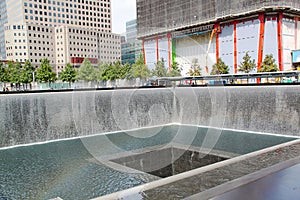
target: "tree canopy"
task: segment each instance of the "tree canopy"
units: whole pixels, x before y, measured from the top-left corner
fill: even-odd
[[[55,82],[57,80],[55,71],[54,73],[51,64],[50,66],[50,61],[46,58],[45,58],[41,60],[40,68],[39,66],[37,69],[36,80],[40,82],[40,83],[44,83]]]
[[[130,64],[129,63],[125,63],[122,68],[122,77],[120,78],[130,80],[134,78],[132,71],[132,68]]]
[[[11,61],[9,61],[7,66],[7,70],[8,74],[9,82],[14,83],[19,83],[17,84],[21,83],[21,67],[22,67],[20,63],[19,62],[15,63]]]
[[[89,59],[85,58],[79,69],[77,76],[78,81],[79,80],[82,80],[86,82],[95,81],[97,80],[97,75],[95,67],[92,65]]]
[[[150,71],[144,63],[144,59],[142,55],[139,56],[139,57],[132,66],[130,73],[131,73],[133,78],[139,78],[144,79],[149,78],[150,74]]]
[[[202,72],[202,70],[200,66],[199,62],[197,58],[194,58],[192,61],[189,71],[187,74],[187,75],[192,76],[201,76],[202,74],[201,70]]]
[[[168,71],[167,76],[168,77],[179,77],[181,76],[181,72],[182,70],[179,66],[177,62],[174,62],[172,65],[170,70]]]
[[[214,64],[212,68],[211,75],[229,74],[229,67],[225,64],[221,58],[219,58],[216,64]]]
[[[4,82],[5,83],[9,82],[9,77],[8,73],[7,68],[1,61],[0,64],[0,82]]]
[[[166,77],[167,75],[167,70],[165,66],[165,62],[164,58],[160,58],[162,59],[160,60],[156,63],[155,64],[155,69],[152,70],[152,76],[157,77]]]
[[[259,72],[275,72],[279,71],[279,69],[276,63],[275,59],[274,59],[272,54],[267,54],[269,55],[266,55],[260,67]]]
[[[77,73],[76,69],[74,69],[70,63],[68,63],[65,68],[61,73],[60,75],[60,79],[64,82],[68,82],[70,84],[75,82],[77,77]]]
[[[240,65],[238,71],[246,73],[250,73],[256,66],[256,63],[254,59],[251,60],[251,57],[248,52],[247,52],[243,58],[243,60]]]
[[[21,82],[27,84],[31,83],[33,80],[33,74],[35,70],[34,66],[33,66],[29,60],[26,60],[26,61],[23,67],[22,68],[21,78]]]

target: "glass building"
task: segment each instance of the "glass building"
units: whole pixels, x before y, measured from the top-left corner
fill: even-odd
[[[139,58],[139,57],[142,52],[142,42],[141,40],[137,40],[137,19],[126,22],[126,41],[121,44],[121,54],[122,64],[128,63],[131,64],[135,63],[136,59]]]

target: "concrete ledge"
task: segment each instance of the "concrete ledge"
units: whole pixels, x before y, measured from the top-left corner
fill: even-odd
[[[278,150],[287,147],[294,145],[300,145],[300,140],[295,140],[297,141],[294,141],[282,144],[268,148],[255,152],[237,157],[224,161],[214,164],[200,168],[180,174],[160,180],[152,182],[126,190],[111,194],[101,197],[93,199],[94,200],[105,200],[120,199],[124,199],[129,198],[133,196],[138,196],[142,197],[142,194],[146,191],[152,190],[152,189],[161,187],[165,185],[184,180],[185,179],[196,176],[202,173],[206,172],[219,168],[232,164],[240,162],[269,152]],[[208,195],[212,193],[207,194]]]
[[[218,186],[208,190],[192,196],[184,199],[186,200],[207,200],[223,194],[227,192],[235,189],[247,184],[255,181],[269,175],[284,169],[288,168],[297,164],[300,163],[300,157],[295,158],[275,165],[271,167],[263,169],[251,174],[242,177],[224,184]]]

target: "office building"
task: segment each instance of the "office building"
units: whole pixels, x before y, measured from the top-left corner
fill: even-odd
[[[139,57],[142,52],[142,41],[137,39],[137,20],[135,19],[127,22],[126,23],[126,34],[125,41],[122,42],[121,47],[121,56],[122,64],[128,63],[133,64]]]
[[[16,0],[12,1],[6,1],[6,5],[2,2],[1,6],[8,17],[2,19],[4,26],[4,35],[5,41],[1,36],[1,28],[0,31],[0,42],[5,44],[5,51],[6,59],[21,62],[29,59],[34,65],[38,66],[41,59],[46,57],[59,73],[64,67],[68,63],[78,66],[84,58],[88,58],[94,62],[113,62],[120,59],[121,54],[120,43],[120,36],[116,34],[111,33],[111,4],[110,0],[91,0],[87,1],[81,0]]]
[[[174,61],[183,67],[183,76],[187,72],[193,59],[197,58],[203,70],[203,74],[206,74],[206,66],[210,69],[219,57],[230,67],[230,73],[234,74],[238,72],[238,67],[247,51],[251,57],[256,60],[257,68],[253,72],[258,70],[266,54],[272,54],[281,71],[292,70],[292,65],[291,52],[300,48],[300,2],[297,0],[288,0],[284,1],[274,0],[192,0],[185,1],[175,0],[137,0],[137,12],[138,38],[143,40],[143,50],[146,62],[149,67],[153,68],[155,63],[163,57],[166,62],[166,66],[170,67]]]

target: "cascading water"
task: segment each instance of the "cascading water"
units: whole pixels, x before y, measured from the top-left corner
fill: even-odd
[[[300,136],[300,87],[294,86],[288,87],[224,87],[155,89],[143,90],[90,91],[67,93],[0,95],[0,198],[7,196],[18,199],[49,199],[57,196],[74,199],[79,196],[83,199],[96,197],[152,181],[159,178],[145,173],[125,172],[127,169],[112,164],[109,156],[117,154],[135,155],[137,150],[159,145],[158,151],[172,146],[174,142],[186,150],[191,146],[203,149],[208,153],[213,150],[241,155],[278,144],[293,140],[288,137],[276,137],[262,134],[242,133],[224,129],[222,128],[272,133],[280,135],[291,135]],[[166,166],[158,161],[149,167],[144,159],[140,161],[142,168],[155,171]],[[44,144],[17,147],[14,145],[23,145],[54,140],[58,141]],[[175,155],[172,150],[171,160],[172,164],[185,153]],[[192,163],[194,156],[193,151],[188,159]],[[72,140],[61,140],[69,138],[80,138]],[[171,170],[175,175],[175,169],[173,165]],[[108,132],[120,131],[114,134]],[[97,135],[92,137],[85,136]]]
[[[184,88],[149,90],[134,90],[100,91],[65,93],[4,95],[0,95],[0,147],[2,147],[75,137],[114,131],[123,130],[174,123],[187,124],[263,132],[292,135],[299,135],[300,125],[300,97],[300,87],[294,86],[287,87],[252,87],[216,88]]]

